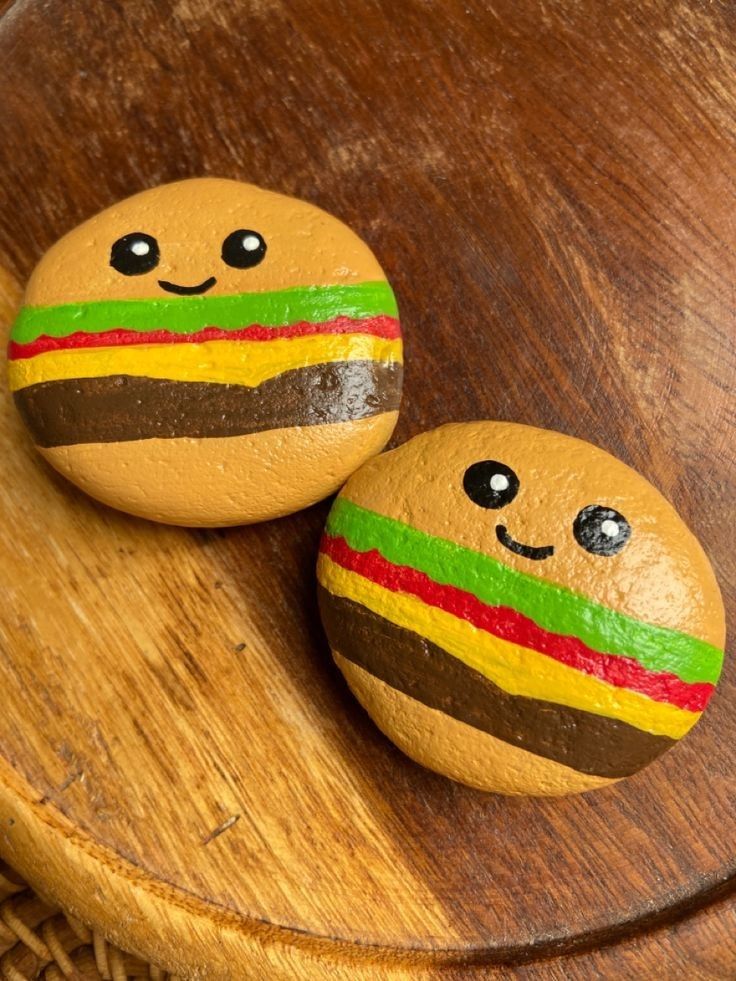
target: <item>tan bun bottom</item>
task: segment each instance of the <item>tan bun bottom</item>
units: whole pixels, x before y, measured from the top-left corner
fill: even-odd
[[[422,765],[452,779],[478,789],[507,795],[560,796],[592,790],[617,782],[616,780],[580,773],[566,766],[520,749],[425,705],[391,687],[333,650],[334,658],[353,692],[379,728],[408,756]]]
[[[383,448],[394,428],[399,413],[390,412],[364,419],[327,425],[274,430],[237,437],[154,439],[39,448],[39,452],[58,471],[97,500],[128,513],[169,524],[198,527],[212,527],[247,524],[279,517],[308,506],[336,491],[353,471]]]

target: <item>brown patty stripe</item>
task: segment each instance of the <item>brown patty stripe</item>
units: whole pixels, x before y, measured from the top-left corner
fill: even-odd
[[[176,381],[124,375],[42,382],[14,392],[15,402],[37,445],[44,447],[157,438],[237,436],[281,428],[324,425],[359,419],[399,409],[402,366],[366,360],[316,365],[289,370],[252,388],[233,384]]]
[[[612,778],[624,777],[636,772],[674,744],[674,740],[642,731],[619,721],[558,704],[507,693],[476,671],[419,635],[395,625],[352,601],[332,594],[319,586],[320,611],[331,646],[342,655],[391,686],[428,706],[520,748],[563,764],[583,773]]]

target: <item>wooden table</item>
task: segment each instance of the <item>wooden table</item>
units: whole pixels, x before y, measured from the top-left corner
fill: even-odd
[[[0,264],[19,282],[56,237],[96,210],[144,186],[204,172],[245,179],[307,198],[344,218],[371,243],[397,290],[408,344],[405,401],[395,443],[445,420],[496,417],[556,428],[600,444],[640,469],[673,500],[706,547],[734,608],[734,282],[736,278],[736,16],[730,2],[557,0],[332,0],[136,0],[15,0],[0,21]],[[0,614],[0,852],[40,889],[123,946],[179,973],[213,978],[475,976],[481,973],[546,978],[724,978],[736,976],[736,671],[729,661],[720,694],[694,734],[648,771],[613,789],[563,801],[511,800],[477,793],[421,770],[387,743],[351,698],[331,663],[316,615],[312,563],[327,504],[261,527],[201,532],[155,527],[96,506],[41,466],[5,396],[2,401],[2,608]]]

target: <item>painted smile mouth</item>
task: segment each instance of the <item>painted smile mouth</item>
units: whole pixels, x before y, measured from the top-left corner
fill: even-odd
[[[506,527],[500,524],[496,526],[496,535],[498,540],[501,544],[512,552],[526,558],[534,560],[543,560],[553,555],[554,551],[554,546],[550,545],[537,547],[517,542],[508,532]]]
[[[216,283],[216,279],[213,275],[201,283],[193,286],[185,286],[162,280],[158,280],[158,285],[163,289],[171,293],[182,295],[195,295],[207,292]]]

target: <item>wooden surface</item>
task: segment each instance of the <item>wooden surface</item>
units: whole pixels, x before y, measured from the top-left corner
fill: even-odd
[[[0,263],[21,281],[54,238],[114,199],[163,180],[205,173],[242,178],[307,198],[343,217],[370,242],[397,290],[407,342],[405,402],[395,441],[446,420],[489,416],[554,427],[599,443],[639,469],[674,501],[713,559],[731,613],[734,605],[734,368],[736,19],[730,2],[543,0],[355,2],[16,0],[0,21]],[[51,898],[125,947],[184,975],[211,977],[400,977],[410,971],[457,978],[497,970],[500,976],[729,978],[736,974],[736,669],[728,662],[720,694],[692,736],[644,773],[611,790],[563,801],[509,800],[470,791],[419,769],[393,749],[357,707],[331,664],[315,612],[313,562],[325,506],[261,527],[200,533],[153,526],[95,506],[38,462],[6,397],[2,401],[4,527],[1,561],[0,853]]]

